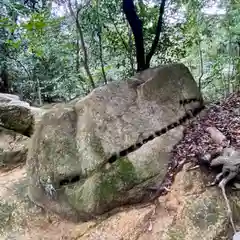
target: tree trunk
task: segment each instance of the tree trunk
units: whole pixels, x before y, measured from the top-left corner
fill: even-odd
[[[84,59],[83,61],[85,70],[87,74],[90,81],[90,83],[93,89],[95,88],[95,84],[91,73],[88,65],[88,56],[87,51],[84,40],[83,35],[83,34],[78,18],[79,10],[77,11],[76,22],[77,28],[79,32],[82,48],[84,55]]]
[[[0,92],[5,93],[9,93],[9,82],[7,68],[5,63],[1,72],[0,79],[1,80],[0,87]]]
[[[129,57],[131,68],[131,73],[133,76],[134,72],[134,61],[132,53],[133,44],[132,39],[132,32],[130,28],[128,28],[128,32],[129,40],[128,45],[129,43]]]
[[[145,63],[144,46],[143,33],[142,26],[142,22],[138,17],[136,13],[136,9],[135,8],[132,0],[123,0],[123,11],[131,27],[134,37],[136,49],[137,67],[137,71],[141,71],[145,69],[146,69]]]
[[[159,41],[159,37],[162,30],[163,21],[163,17],[165,6],[165,4],[166,0],[162,0],[160,5],[159,12],[158,24],[157,25],[155,37],[152,44],[150,51],[147,55],[145,60],[144,46],[142,21],[138,18],[135,7],[134,8],[133,0],[123,0],[123,11],[126,16],[126,17],[131,28],[134,36],[136,49],[137,67],[137,71],[141,71],[146,69],[150,67],[150,62],[152,57],[156,50]],[[140,5],[140,7],[143,7],[142,2],[143,1],[139,1]]]
[[[160,34],[162,30],[163,21],[163,17],[165,6],[165,4],[166,0],[162,0],[161,3],[159,10],[159,14],[158,23],[156,30],[155,38],[154,39],[149,53],[147,54],[146,59],[146,68],[149,68],[150,66],[150,62],[153,55],[156,50],[159,40]]]
[[[80,51],[80,43],[78,31],[76,28],[77,43],[76,50],[76,72],[79,73],[80,67],[80,59],[79,55]]]
[[[82,48],[84,56],[83,62],[85,70],[87,74],[91,85],[93,90],[95,88],[95,84],[89,68],[88,63],[88,56],[87,51],[84,40],[83,35],[83,34],[79,21],[79,13],[81,9],[81,8],[78,9],[76,15],[75,17],[75,15],[72,8],[71,4],[71,0],[69,0],[68,3],[69,9],[71,14],[75,20],[76,22],[76,26],[78,30],[80,38]]]
[[[199,55],[200,61],[200,76],[198,80],[198,83],[200,91],[202,90],[202,78],[204,74],[203,65],[203,56],[201,46],[201,41],[199,36],[198,39],[199,37],[198,44]]]
[[[107,80],[104,68],[103,56],[102,45],[102,30],[100,22],[99,9],[99,1],[97,0],[97,16],[98,30],[99,46],[99,50],[100,58],[102,73],[105,85],[106,83],[107,85]]]
[[[41,89],[39,80],[37,77],[37,94],[38,92],[39,105],[42,106],[42,95],[41,97],[42,93],[41,95]]]

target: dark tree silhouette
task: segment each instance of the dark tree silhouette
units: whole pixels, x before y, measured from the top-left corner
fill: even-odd
[[[3,67],[0,73],[0,92],[3,93],[9,93],[9,83],[8,76],[7,67],[5,63],[4,62]]]
[[[133,0],[123,0],[123,11],[132,30],[134,37],[136,49],[137,67],[137,71],[141,71],[146,69],[150,67],[150,62],[152,57],[156,50],[159,41],[159,37],[162,30],[163,21],[163,17],[165,6],[165,4],[166,0],[162,0],[160,5],[158,22],[155,35],[151,48],[149,52],[146,56],[146,59],[145,56],[144,48],[143,29],[143,25],[136,12],[135,6],[134,5]]]
[[[136,70],[140,71],[145,69],[145,62],[144,49],[144,45],[142,25],[142,21],[139,19],[135,9],[135,7],[133,3],[133,0],[123,0],[123,10],[125,14],[133,33],[135,41],[136,51],[136,56],[138,65],[138,69]]]

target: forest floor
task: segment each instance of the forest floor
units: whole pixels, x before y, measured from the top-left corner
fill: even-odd
[[[8,237],[0,237],[0,239],[16,239],[20,240],[37,239],[53,240],[62,239],[102,239],[107,240],[134,239],[159,239],[158,235],[154,237],[148,238],[147,234],[142,234],[144,229],[151,232],[155,221],[158,231],[162,224],[162,229],[166,228],[164,224],[171,222],[174,217],[169,217],[168,213],[162,209],[158,210],[152,204],[140,207],[139,209],[134,206],[123,208],[122,212],[101,223],[92,221],[85,223],[75,224],[61,219],[57,216],[50,214],[43,213],[35,207],[31,207],[28,213],[30,215],[26,217],[22,215],[18,219],[14,215],[14,208],[8,218],[0,219],[0,228],[3,223],[11,225],[11,221],[15,221],[15,224],[18,224],[16,220],[21,218],[22,223],[20,230],[15,227],[12,228],[10,236],[6,231],[5,234]],[[205,111],[201,115],[187,123],[183,139],[176,146],[173,153],[172,163],[169,166],[169,170],[166,180],[163,185],[169,187],[171,192],[171,187],[177,169],[179,170],[178,166],[183,165],[183,163],[195,161],[195,156],[199,154],[213,153],[229,144],[240,151],[240,91],[231,95],[220,103],[208,105]],[[27,179],[25,166],[14,169],[8,172],[0,172],[0,200],[10,198],[18,201],[16,194],[16,187],[19,194],[24,195],[25,191],[22,190]],[[227,138],[221,144],[214,142],[207,130],[208,127],[216,127]],[[87,232],[91,232],[94,237],[90,237]],[[158,217],[151,220],[152,214]],[[26,205],[20,205],[24,209]],[[21,184],[21,189],[18,188]]]

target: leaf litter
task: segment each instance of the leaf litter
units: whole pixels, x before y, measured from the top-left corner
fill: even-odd
[[[157,196],[166,194],[171,186],[174,179],[175,174],[182,168],[183,164],[189,162],[196,163],[197,156],[202,156],[206,154],[214,155],[215,154],[222,151],[224,147],[226,147],[230,145],[237,150],[240,150],[240,91],[231,94],[221,102],[216,103],[207,105],[204,111],[204,115],[201,114],[195,118],[190,120],[183,125],[185,126],[184,135],[182,139],[174,148],[172,152],[172,156],[171,161],[169,164],[168,171],[162,183],[158,187],[158,191]],[[226,140],[221,143],[217,143],[211,138],[210,133],[206,130],[210,127],[214,127],[218,129],[225,137],[226,135]]]

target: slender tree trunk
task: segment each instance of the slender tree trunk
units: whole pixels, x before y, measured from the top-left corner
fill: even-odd
[[[135,8],[132,0],[123,0],[123,11],[125,14],[133,33],[135,41],[136,52],[137,64],[137,71],[141,71],[145,69],[146,69],[145,64],[144,48],[143,31],[142,22],[138,17],[136,13],[136,9]]]
[[[199,38],[198,45],[199,54],[200,62],[200,76],[198,81],[199,87],[200,91],[202,87],[202,78],[204,73],[203,68],[203,58],[201,46],[201,41]]]
[[[159,15],[158,22],[156,30],[155,38],[154,39],[149,53],[147,54],[146,59],[146,68],[149,68],[150,66],[150,62],[153,55],[156,50],[159,40],[160,34],[162,30],[163,21],[163,17],[165,6],[165,4],[166,0],[162,0],[161,3],[159,10]]]
[[[104,68],[103,55],[102,50],[102,46],[101,33],[99,33],[99,46],[100,50],[99,48],[100,52],[100,59],[102,72],[105,85],[106,83],[107,85],[107,80]]]
[[[79,37],[78,30],[76,29],[77,42],[76,51],[76,72],[79,73],[80,67],[80,59],[79,55],[80,51],[80,45],[79,40],[80,42]]]
[[[7,46],[6,47],[5,43],[1,43],[3,44],[0,44],[0,50],[2,53],[3,59],[3,63],[1,68],[0,69],[0,91],[4,93],[8,93],[9,91],[9,80],[8,67],[6,61],[8,54],[9,54]]]
[[[75,15],[72,8],[71,4],[71,0],[69,0],[68,3],[69,9],[71,14],[75,20],[76,22],[76,26],[78,30],[80,38],[82,50],[83,50],[84,57],[83,61],[84,67],[89,79],[91,85],[93,90],[95,88],[95,84],[91,73],[88,64],[88,56],[87,51],[84,40],[83,34],[79,21],[79,13],[81,9],[80,6],[77,11],[76,16]]]
[[[78,20],[80,10],[80,8],[77,12],[76,20],[76,24],[80,35],[80,37],[82,48],[84,55],[84,59],[83,61],[85,69],[86,72],[90,81],[90,83],[93,89],[95,88],[95,84],[91,73],[88,65],[88,56],[87,51],[84,40],[83,35],[83,33],[81,27],[79,23],[79,18]]]
[[[42,102],[41,89],[39,80],[37,77],[37,94],[38,92],[39,105],[42,106]]]
[[[131,72],[133,76],[134,73],[134,61],[132,53],[133,44],[132,39],[132,32],[130,28],[128,27],[129,42],[129,58],[131,66]]]
[[[5,63],[4,62],[3,68],[0,75],[1,84],[0,88],[0,92],[5,93],[9,93],[9,81],[7,67]]]
[[[100,58],[102,73],[105,85],[106,83],[107,85],[107,80],[104,68],[103,56],[102,45],[102,30],[100,21],[99,10],[99,1],[97,0],[97,13],[98,29],[99,45],[99,50]]]

